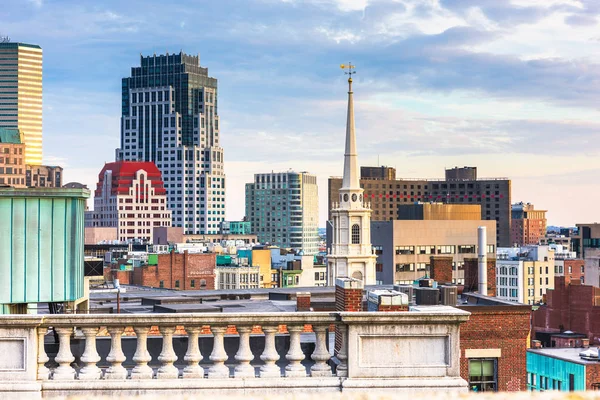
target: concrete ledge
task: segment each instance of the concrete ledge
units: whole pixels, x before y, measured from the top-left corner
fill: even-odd
[[[347,379],[342,382],[342,392],[363,392],[367,391],[380,392],[385,392],[389,391],[398,392],[457,392],[459,393],[468,392],[468,383],[460,377],[450,378],[442,377],[444,378],[405,378],[383,379]]]
[[[42,385],[39,383],[13,381],[9,383],[0,383],[0,400],[16,399],[33,400],[37,400],[42,398]]]

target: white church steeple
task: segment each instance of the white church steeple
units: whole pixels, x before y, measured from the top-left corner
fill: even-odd
[[[331,211],[333,225],[331,247],[328,252],[328,281],[329,285],[335,284],[335,279],[341,277],[350,277],[362,280],[367,285],[376,283],[376,274],[375,269],[376,257],[372,251],[370,232],[370,205],[366,203],[363,197],[363,190],[360,185],[360,180],[354,118],[354,110],[352,84],[353,65],[349,64],[341,67],[348,70],[349,78],[348,104],[344,161],[344,171],[342,187],[339,192],[339,201]]]

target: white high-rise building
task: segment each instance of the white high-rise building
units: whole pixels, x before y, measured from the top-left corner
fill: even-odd
[[[348,277],[362,280],[365,285],[376,284],[376,256],[373,252],[371,244],[371,213],[370,204],[366,203],[359,181],[359,169],[357,155],[354,119],[352,83],[351,76],[348,80],[349,85],[347,123],[344,163],[343,183],[339,193],[339,202],[335,203],[331,212],[333,228],[332,244],[327,256],[328,264],[328,285],[335,285],[335,278]]]
[[[199,56],[192,56],[182,53],[141,57],[141,66],[132,68],[131,77],[123,78],[122,91],[121,147],[116,152],[117,160],[154,162],[161,172],[167,194],[168,207],[172,212],[172,226],[183,227],[184,234],[218,234],[220,222],[225,221],[225,182],[223,150],[220,146],[220,138],[217,96],[217,79],[208,76],[208,70],[200,66]]]

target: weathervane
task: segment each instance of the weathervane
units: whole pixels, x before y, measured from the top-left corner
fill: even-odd
[[[352,78],[352,74],[356,74],[355,65],[354,65],[350,62],[347,64],[341,64],[340,67],[341,69],[345,70],[344,73],[349,76],[348,82],[349,84],[349,92],[351,92]]]

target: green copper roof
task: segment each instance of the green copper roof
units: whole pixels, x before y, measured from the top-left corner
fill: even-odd
[[[0,143],[8,143],[19,144],[23,143],[22,138],[22,133],[18,130],[20,129],[14,128],[0,127]]]

